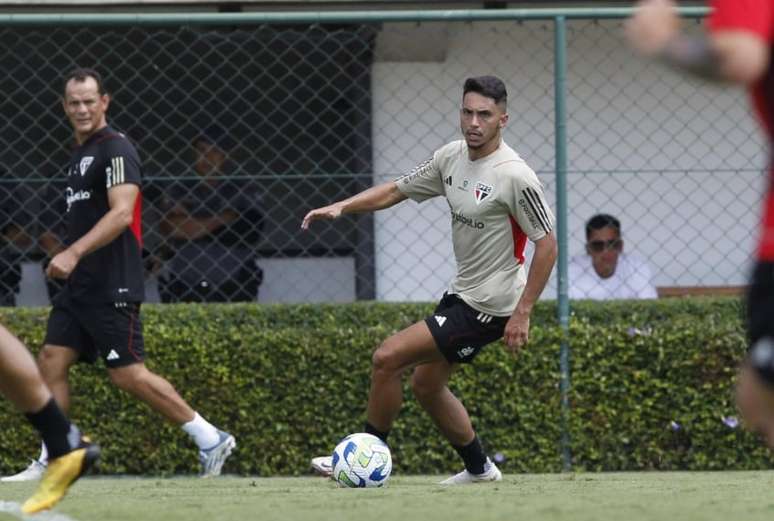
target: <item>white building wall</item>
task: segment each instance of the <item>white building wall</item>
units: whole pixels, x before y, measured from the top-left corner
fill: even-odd
[[[766,156],[759,130],[749,113],[746,95],[738,90],[724,90],[688,80],[656,64],[635,58],[622,41],[619,21],[574,21],[569,23],[568,92],[570,255],[582,253],[584,220],[602,210],[621,219],[627,252],[646,258],[654,269],[656,285],[743,285],[754,240]],[[555,201],[554,146],[553,23],[544,21],[519,23],[506,22],[386,24],[378,39],[372,80],[374,183],[383,182],[411,169],[444,143],[459,137],[458,116],[462,82],[471,75],[494,74],[504,79],[509,90],[510,121],[504,137],[540,175],[550,202]],[[420,205],[409,202],[376,214],[376,255],[377,299],[393,301],[437,299],[456,272],[450,240],[449,212],[444,200],[433,200]],[[352,258],[311,269],[304,263],[291,260],[266,263],[267,281],[314,275],[311,297],[265,287],[261,290],[260,301],[354,300],[354,271]],[[25,267],[19,303],[36,306],[48,303],[42,274],[37,264]],[[555,297],[554,277],[543,296]]]

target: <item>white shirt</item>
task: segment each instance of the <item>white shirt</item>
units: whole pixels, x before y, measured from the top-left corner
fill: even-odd
[[[452,241],[457,267],[457,275],[448,288],[448,293],[457,294],[469,305],[478,311],[495,316],[509,316],[516,306],[526,282],[526,275],[523,265],[526,240],[538,241],[552,231],[554,216],[545,198],[542,186],[535,173],[514,150],[502,141],[495,152],[474,161],[469,160],[468,148],[464,140],[451,142],[436,151],[433,157],[396,181],[399,190],[414,201],[421,202],[437,196],[444,196],[449,204],[452,233]]]
[[[569,299],[590,299],[597,300],[620,299],[650,299],[657,298],[657,292],[651,281],[651,271],[648,265],[641,259],[621,254],[618,259],[617,265],[614,273],[609,278],[601,278],[594,269],[590,255],[580,255],[572,258],[568,266]]]

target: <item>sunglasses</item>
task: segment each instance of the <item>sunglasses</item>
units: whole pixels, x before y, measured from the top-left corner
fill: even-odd
[[[607,241],[600,240],[590,241],[587,245],[590,251],[596,253],[600,253],[607,250],[614,250],[619,251],[622,247],[623,243],[621,239],[613,239],[611,240],[605,240]]]

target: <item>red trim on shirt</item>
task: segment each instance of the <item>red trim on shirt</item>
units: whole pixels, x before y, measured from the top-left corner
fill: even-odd
[[[527,236],[522,230],[514,217],[509,215],[509,220],[511,225],[514,248],[514,256],[520,264],[524,264],[525,260],[524,253],[526,245]]]
[[[116,133],[107,133],[103,135],[98,137],[94,142],[94,144],[98,144],[110,139],[125,137],[120,134]]]
[[[129,317],[130,321],[129,322],[129,332],[128,343],[127,347],[130,354],[138,361],[142,361],[142,358],[135,352],[133,342],[134,338],[133,334],[134,324],[136,317],[134,312],[130,312]]]
[[[770,44],[774,44],[774,0],[712,0],[713,11],[707,21],[707,26],[710,32],[741,31],[752,33]],[[774,140],[774,95],[771,91],[772,85],[772,64],[762,79],[749,89],[755,109],[768,135],[770,140]]]
[[[771,45],[774,44],[774,0],[712,0],[711,5],[713,11],[706,23],[710,32],[731,31],[743,31],[755,34]],[[765,131],[768,135],[770,143],[774,142],[774,64],[771,57],[769,68],[761,80],[749,88],[755,111]],[[765,197],[761,226],[761,234],[758,246],[758,260],[774,261],[774,164],[769,171],[768,191]]]
[[[770,0],[712,0],[711,5],[713,10],[707,21],[707,27],[712,32],[730,30],[739,30],[753,32],[765,40],[770,42],[774,33],[774,2]]]
[[[137,241],[141,250],[143,245],[142,232],[141,220],[142,216],[142,195],[141,191],[138,195],[134,206],[132,223],[130,229],[132,233]]]
[[[766,195],[764,199],[764,206],[761,224],[761,234],[759,239],[757,256],[758,260],[767,261],[774,261],[774,167],[772,167],[769,173],[769,187]]]

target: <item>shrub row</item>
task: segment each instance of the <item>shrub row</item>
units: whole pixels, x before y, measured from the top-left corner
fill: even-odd
[[[297,475],[306,473],[311,456],[328,453],[340,438],[363,427],[371,351],[383,338],[432,312],[432,304],[357,303],[313,306],[205,305],[145,306],[144,313],[148,367],[167,377],[200,413],[237,436],[238,452],[227,463],[225,472],[256,475]],[[770,468],[773,459],[752,435],[727,425],[735,415],[732,393],[736,365],[746,349],[740,303],[733,299],[690,299],[648,302],[576,303],[570,327],[572,379],[569,431],[575,470],[708,469]],[[463,367],[453,378],[451,388],[465,403],[488,451],[503,455],[505,472],[553,472],[561,470],[560,448],[561,426],[558,361],[562,334],[554,319],[555,303],[545,301],[534,312],[529,346],[513,359],[499,343],[487,347],[473,365]],[[72,417],[104,446],[101,474],[182,474],[198,472],[196,449],[181,430],[111,386],[102,366],[79,365],[72,373]],[[406,382],[404,407],[390,437],[397,473],[437,473],[458,470],[459,460],[415,401]],[[0,421],[4,427],[0,445],[0,473],[20,470],[38,450],[37,436],[7,402],[1,402]],[[0,319],[34,349],[40,346],[45,331],[46,309],[3,309]]]

